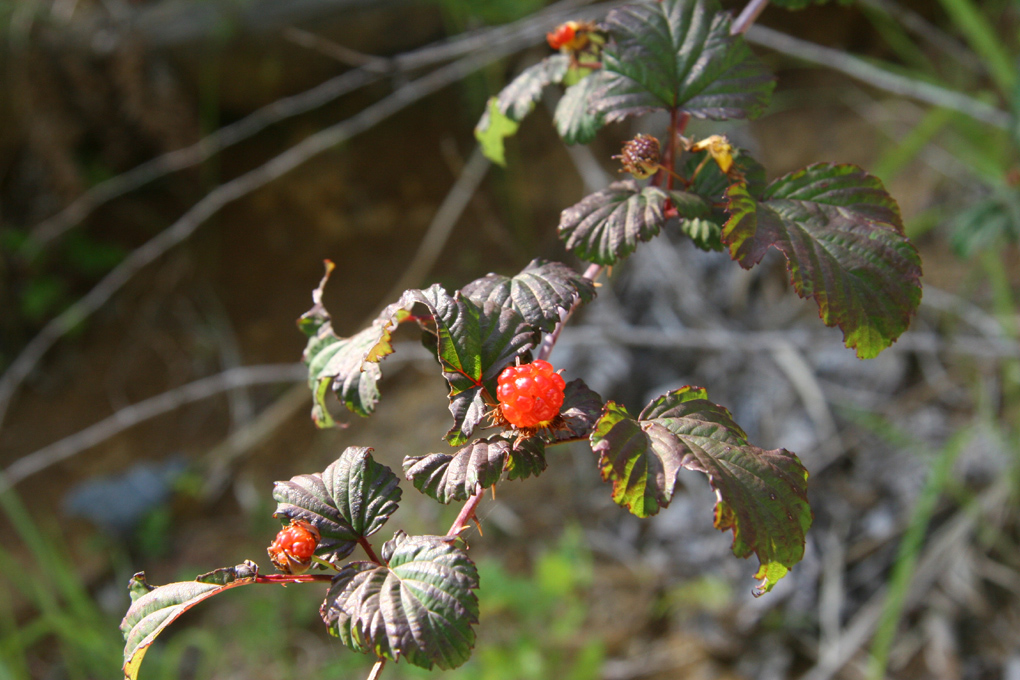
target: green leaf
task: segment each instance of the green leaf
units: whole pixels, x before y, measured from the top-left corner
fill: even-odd
[[[500,372],[518,356],[531,347],[534,339],[533,330],[516,310],[506,307],[481,308],[469,299],[459,294],[451,298],[440,286],[433,286],[424,291],[414,291],[414,300],[428,306],[433,314],[437,337],[437,354],[450,389],[450,410],[454,418],[454,425],[446,436],[447,441],[455,446],[465,443],[473,430],[484,418],[495,402],[496,380]]]
[[[858,358],[873,358],[904,332],[921,299],[919,254],[904,234],[898,207],[878,179],[851,165],[817,164],[777,179],[768,186],[760,201],[751,195],[742,183],[727,190],[729,218],[722,232],[731,257],[747,269],[759,262],[769,248],[774,246],[786,256],[792,283],[801,297],[815,297],[823,323],[843,329],[845,346],[856,349]]]
[[[826,4],[831,0],[772,0],[772,4],[791,10],[796,10],[803,9],[813,4],[819,5]],[[853,0],[837,0],[838,4],[847,5],[851,4]]]
[[[320,285],[313,294],[314,306],[298,322],[301,329],[310,335],[303,357],[309,371],[309,383],[314,395],[313,419],[320,428],[331,427],[335,425],[326,403],[326,395],[331,388],[348,410],[362,416],[368,416],[373,412],[379,398],[378,381],[383,377],[378,362],[392,353],[391,336],[393,330],[410,315],[409,309],[413,303],[406,294],[399,302],[389,305],[369,327],[351,337],[341,338],[334,333],[329,315],[321,303],[322,290],[329,276],[330,266]]]
[[[506,167],[504,140],[516,134],[520,124],[510,119],[499,110],[497,99],[494,95],[488,101],[486,110],[476,126],[474,132],[476,139],[479,143],[486,158],[502,167]]]
[[[545,469],[544,447],[540,440],[522,440],[519,444],[501,435],[484,439],[478,439],[463,447],[454,454],[436,453],[404,458],[404,475],[420,491],[444,504],[454,501],[465,501],[479,491],[497,484],[504,469],[511,469],[518,474],[510,479],[522,478],[538,473]]]
[[[512,278],[491,273],[467,285],[461,290],[461,294],[483,308],[488,304],[510,307],[520,313],[526,322],[537,329],[546,332],[551,332],[560,321],[561,313],[570,311],[576,302],[587,303],[595,298],[594,282],[584,278],[581,274],[561,263],[551,262],[536,258],[519,273]]]
[[[698,248],[704,251],[721,251],[724,247],[721,240],[721,227],[710,219],[693,218],[680,220],[680,230],[693,241]]]
[[[530,113],[541,96],[543,89],[550,84],[562,82],[570,65],[570,59],[565,55],[557,54],[546,58],[542,61],[527,68],[511,81],[496,97],[496,105],[499,111],[512,121],[519,123]]]
[[[392,540],[383,546],[382,555],[385,565],[368,562],[354,562],[342,569],[333,580],[320,612],[331,633],[352,649],[394,660],[405,659],[411,664],[428,669],[437,666],[444,670],[461,666],[469,657],[476,637],[472,626],[478,619],[478,601],[474,591],[478,586],[478,572],[464,551],[451,544],[451,538],[432,536],[408,536],[398,531]]]
[[[591,142],[604,124],[603,115],[589,111],[589,102],[590,96],[604,84],[601,69],[567,88],[557,105],[554,115],[554,123],[559,134],[566,144],[586,144]]]
[[[718,0],[664,0],[656,2],[625,6],[611,11],[604,23],[613,39],[603,52],[603,86],[590,98],[590,108],[610,122],[660,109],[684,111],[695,117],[716,119],[755,118],[767,106],[774,84],[773,77],[740,36],[730,35],[731,16],[720,11]]]
[[[755,596],[768,592],[787,571],[803,557],[805,535],[813,520],[806,494],[808,474],[795,455],[783,449],[763,450],[747,443],[746,436],[726,409],[707,400],[707,393],[701,388],[685,387],[655,399],[634,420],[622,406],[610,401],[590,438],[604,480],[612,482],[614,501],[641,517],[654,514],[671,502],[680,468],[703,472],[717,493],[714,525],[718,530],[733,530],[733,553],[739,557],[758,556],[761,565],[754,578],[761,580],[754,592]]]
[[[128,585],[133,601],[119,626],[125,638],[123,674],[127,680],[135,680],[146,652],[159,634],[185,612],[198,603],[231,588],[254,583],[258,573],[257,565],[249,561],[231,568],[220,569],[201,576],[195,581],[173,583],[158,587],[151,586],[145,582],[144,573],[135,574]]]
[[[614,183],[607,188],[586,197],[580,202],[562,212],[560,218],[559,233],[567,248],[573,251],[581,259],[598,264],[613,265],[634,251],[639,241],[647,241],[657,235],[664,221],[663,205],[668,195],[664,190],[654,186],[640,187],[633,179]]]
[[[274,483],[273,498],[279,502],[274,516],[288,520],[302,519],[311,523],[319,529],[321,537],[316,553],[328,560],[339,560],[350,554],[360,539],[374,534],[397,509],[401,494],[398,478],[388,467],[374,461],[368,447],[349,447],[321,473],[297,476],[288,481]]]

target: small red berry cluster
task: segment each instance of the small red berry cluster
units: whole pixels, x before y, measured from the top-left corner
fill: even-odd
[[[289,574],[303,574],[311,565],[313,556],[321,537],[318,528],[304,520],[293,520],[289,525],[280,530],[272,544],[268,549],[268,553],[274,565],[279,571]]]
[[[498,377],[497,396],[503,418],[516,428],[546,427],[558,415],[564,401],[565,380],[553,369],[551,364],[543,360],[536,360],[528,364],[507,367]]]

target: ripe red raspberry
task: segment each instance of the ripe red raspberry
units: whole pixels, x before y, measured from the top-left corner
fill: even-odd
[[[318,528],[304,520],[294,520],[287,526],[280,530],[272,544],[267,550],[273,564],[279,571],[289,574],[301,574],[308,570],[312,562],[312,557],[321,537]]]
[[[502,414],[506,421],[518,428],[545,427],[558,415],[564,400],[565,381],[547,361],[537,360],[529,364],[507,367],[498,378],[497,396]]]
[[[569,45],[575,39],[578,23],[571,21],[558,26],[552,31],[547,34],[547,41],[551,48],[557,50]]]

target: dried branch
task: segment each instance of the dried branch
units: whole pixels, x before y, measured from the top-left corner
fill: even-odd
[[[828,67],[881,90],[900,96],[911,98],[925,103],[958,111],[975,119],[1002,129],[1009,129],[1011,118],[1007,112],[962,93],[946,89],[929,83],[892,73],[846,53],[802,40],[762,26],[752,26],[746,33],[747,39],[751,42],[807,62]]]

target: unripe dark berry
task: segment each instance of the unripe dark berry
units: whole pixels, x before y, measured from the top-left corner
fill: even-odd
[[[558,415],[564,400],[565,381],[547,361],[537,360],[529,364],[507,367],[498,378],[497,396],[503,418],[516,428],[528,428],[545,427]]]
[[[624,144],[621,154],[613,157],[621,160],[624,171],[628,172],[638,179],[644,179],[655,173],[660,167],[660,147],[659,142],[655,137],[645,134],[640,134]]]
[[[319,530],[312,524],[304,520],[293,520],[289,525],[280,530],[272,544],[267,550],[273,564],[279,571],[289,574],[301,574],[308,570],[312,563],[312,558],[321,538]]]

